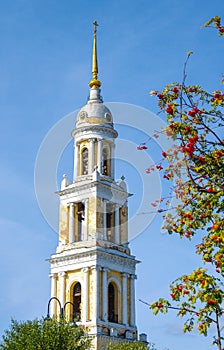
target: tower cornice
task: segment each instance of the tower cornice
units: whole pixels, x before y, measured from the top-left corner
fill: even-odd
[[[87,179],[88,182],[84,183],[84,177],[83,175],[83,179],[80,179],[80,183],[76,183],[68,186],[64,189],[56,192],[59,196],[61,196],[74,193],[78,191],[84,190],[88,190],[93,188],[97,186],[97,187],[106,189],[106,190],[110,189],[114,194],[115,196],[116,194],[120,196],[124,200],[133,195],[125,191],[121,188],[113,181],[108,184],[104,182],[98,181],[89,181],[91,178],[90,174],[89,176],[88,174]]]
[[[68,271],[73,270],[75,266],[78,270],[80,266],[85,267],[89,267],[96,266],[106,267],[110,269],[115,269],[121,272],[125,272],[133,276],[136,264],[140,263],[140,261],[136,260],[135,256],[126,254],[113,249],[105,248],[98,246],[92,246],[94,247],[79,248],[75,249],[65,250],[59,253],[53,254],[50,259],[46,260],[51,263],[51,273],[63,271]]]
[[[75,129],[72,132],[72,137],[75,138],[75,139],[84,137],[85,138],[86,138],[88,134],[89,136],[94,137],[94,134],[96,134],[100,136],[105,137],[105,136],[111,138],[117,138],[118,134],[118,132],[110,126],[109,122],[108,125],[108,127],[104,125],[102,125],[96,124],[98,125],[91,124],[91,120],[90,119],[90,124],[86,123],[86,125]]]

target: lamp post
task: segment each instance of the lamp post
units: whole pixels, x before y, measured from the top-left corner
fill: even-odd
[[[50,305],[52,301],[52,300],[56,300],[58,302],[60,311],[60,317],[63,317],[65,312],[65,309],[68,304],[72,305],[73,309],[73,315],[74,313],[74,305],[73,303],[69,301],[67,302],[62,306],[61,302],[60,301],[57,297],[51,297],[48,302],[47,313],[47,318],[50,318]]]
[[[52,300],[56,300],[58,302],[60,310],[60,317],[62,317],[64,313],[64,311],[60,301],[57,297],[51,297],[48,302],[47,313],[47,318],[50,318],[50,305],[52,301]]]
[[[71,302],[69,301],[65,303],[63,308],[63,312],[65,312],[66,305],[70,304],[71,306],[72,304],[73,310],[73,315],[74,313],[74,304]]]

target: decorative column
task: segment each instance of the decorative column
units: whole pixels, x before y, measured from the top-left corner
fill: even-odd
[[[93,305],[93,314],[91,318],[93,322],[98,322],[99,316],[99,272],[101,269],[101,267],[99,266],[93,266],[92,269],[92,276],[94,284],[93,295],[92,299]]]
[[[75,180],[77,176],[81,175],[79,173],[79,145],[75,143],[74,144],[74,177],[73,179]]]
[[[103,269],[102,276],[102,320],[106,322],[108,321],[108,301],[107,284],[107,274],[110,270],[109,269],[104,267]]]
[[[101,175],[102,173],[102,140],[100,139],[98,139],[98,152],[97,161],[98,171]]]
[[[103,214],[102,212],[103,218],[103,239],[106,240],[107,240],[107,222],[106,218],[107,212],[106,214],[107,208],[107,202],[104,198],[103,200]]]
[[[88,239],[88,207],[89,201],[87,198],[84,202],[85,209],[85,213],[84,214],[85,220],[83,222],[83,239],[84,241]]]
[[[74,203],[70,203],[69,218],[69,243],[73,243],[75,240],[75,212],[74,208],[75,210],[75,205]]]
[[[84,323],[88,321],[89,319],[89,315],[88,311],[89,307],[89,273],[88,275],[89,268],[87,267],[85,268],[82,269],[82,270],[84,274],[83,283],[83,293],[82,310],[82,322]]]
[[[91,175],[94,169],[94,139],[89,139],[90,145],[90,154],[89,161],[90,159],[89,164],[89,172]]]
[[[119,205],[116,204],[115,207],[115,214],[114,212],[115,218],[115,225],[114,230],[115,234],[114,239],[115,237],[115,242],[116,244],[120,244],[120,216]]]
[[[57,282],[56,284],[57,274],[55,273],[50,274],[49,276],[51,279],[51,298],[53,297],[57,297]],[[51,319],[55,314],[56,316],[56,304],[55,300],[52,300],[50,306],[50,315]]]
[[[123,318],[122,323],[125,325],[129,324],[128,323],[128,305],[127,288],[127,277],[130,276],[126,273],[122,273],[122,279],[123,277],[122,284],[122,310]]]
[[[135,279],[138,277],[135,275],[131,275],[130,278],[131,287],[130,290],[131,295],[130,298],[130,322],[131,326],[135,326]]]
[[[113,180],[114,179],[115,165],[115,144],[112,142],[110,146],[111,153],[110,156],[110,176]]]
[[[65,303],[65,280],[66,274],[65,272],[61,272],[59,273],[60,285],[60,294],[59,299],[61,303],[61,307],[63,308]]]

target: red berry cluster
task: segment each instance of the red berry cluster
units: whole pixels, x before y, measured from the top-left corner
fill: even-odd
[[[194,117],[196,116],[194,115],[198,115],[197,114],[199,115],[202,114],[202,110],[201,112],[197,107],[194,107],[192,110],[188,111],[188,115]]]
[[[143,144],[144,145],[141,145],[137,146],[137,150],[145,150],[149,148],[147,146]]]
[[[188,218],[189,220],[193,220],[193,216],[189,213],[184,213],[183,216],[184,218]]]
[[[219,90],[215,90],[213,94],[214,98],[213,96],[212,100],[215,105],[220,105],[224,100],[224,94]]]
[[[179,88],[178,87],[174,87],[172,91],[176,94],[179,92]]]
[[[164,174],[163,177],[165,179],[170,180],[171,176],[171,174],[167,173],[169,174]]]
[[[168,104],[168,106],[166,110],[167,113],[171,115],[175,114],[174,113],[173,104]]]
[[[204,157],[200,155],[198,158],[201,163],[204,164],[205,162],[205,158]]]
[[[197,91],[195,87],[189,87],[188,90],[188,92],[196,92]]]
[[[214,193],[215,192],[213,188],[209,187],[207,190],[208,193]]]
[[[214,305],[213,306],[217,304],[217,301],[213,300],[214,299],[210,299],[206,302],[210,305]]]
[[[191,159],[193,156],[193,154],[196,148],[195,149],[195,145],[198,140],[198,136],[196,135],[194,136],[189,138],[188,142],[182,149],[184,153],[188,154],[188,155]]]

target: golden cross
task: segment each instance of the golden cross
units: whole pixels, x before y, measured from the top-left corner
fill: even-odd
[[[93,43],[93,47],[92,64],[92,79],[89,83],[89,86],[92,88],[98,88],[101,86],[101,82],[99,81],[98,80],[98,71],[97,54],[97,36],[96,31],[97,33],[97,28],[98,24],[97,21],[95,21],[93,22],[94,28]]]
[[[93,23],[94,27],[94,34],[95,34],[97,30],[97,26],[99,26],[97,22],[98,21],[94,21]]]

